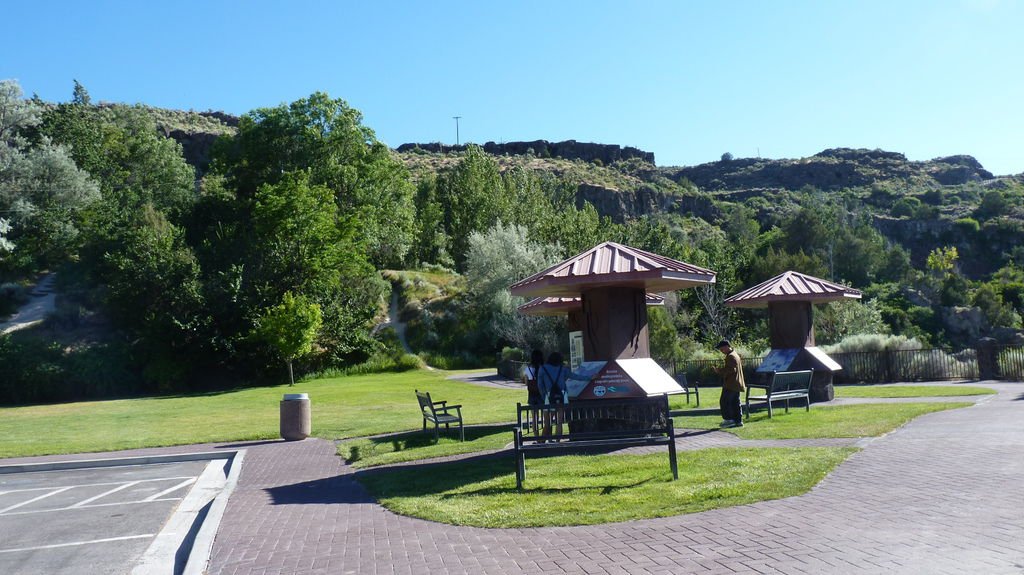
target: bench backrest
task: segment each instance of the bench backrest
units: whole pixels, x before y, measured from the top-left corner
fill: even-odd
[[[801,390],[805,391],[810,389],[813,374],[813,370],[804,370],[800,371],[786,371],[774,372],[771,381],[771,388],[772,392],[796,391]]]
[[[668,395],[659,395],[654,397],[612,400],[585,400],[571,401],[566,404],[546,406],[540,409],[558,412],[565,423],[606,419],[624,421],[641,428],[653,430],[666,430],[670,421]],[[522,424],[523,414],[537,410],[539,407],[519,404],[517,420]]]
[[[434,405],[431,400],[429,392],[419,392],[417,389],[416,394],[421,411],[425,414],[434,415],[435,413]]]

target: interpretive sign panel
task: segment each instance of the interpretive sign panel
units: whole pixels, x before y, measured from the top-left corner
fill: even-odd
[[[669,375],[657,362],[650,358],[618,359],[618,365],[632,381],[639,385],[647,396],[666,394],[681,393],[685,391],[674,378]]]
[[[810,356],[820,364],[820,366],[831,371],[839,371],[843,369],[841,365],[827,355],[824,351],[817,347],[808,347],[804,349]]]
[[[788,370],[793,363],[802,348],[791,348],[787,349],[772,349],[755,371],[765,373],[769,373]]]

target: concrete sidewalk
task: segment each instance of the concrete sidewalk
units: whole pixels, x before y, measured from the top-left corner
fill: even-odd
[[[869,443],[809,493],[799,497],[675,517],[587,527],[528,529],[485,529],[450,526],[397,516],[374,504],[338,457],[333,444],[322,440],[249,446],[241,481],[231,499],[214,548],[210,574],[357,573],[686,573],[976,573],[1021,575],[1024,564],[1024,384],[986,384],[1001,391],[973,407],[923,416],[900,430]],[[706,446],[717,443],[714,433],[700,436]]]

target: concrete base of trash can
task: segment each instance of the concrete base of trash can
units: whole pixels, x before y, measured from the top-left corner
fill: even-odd
[[[302,440],[310,436],[311,430],[311,408],[309,399],[289,399],[280,401],[280,434],[282,438],[289,441]]]

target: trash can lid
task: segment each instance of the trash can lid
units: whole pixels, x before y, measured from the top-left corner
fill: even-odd
[[[287,401],[288,400],[308,400],[308,393],[292,393],[290,394],[284,394],[283,399]]]

